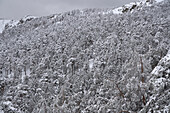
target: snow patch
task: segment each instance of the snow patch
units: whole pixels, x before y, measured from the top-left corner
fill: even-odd
[[[24,16],[26,17],[22,18],[23,21],[27,21],[29,19],[34,19],[38,17],[27,15],[29,16]]]
[[[28,68],[27,66],[26,71],[27,76],[31,76],[30,75],[31,72],[29,66]]]
[[[122,7],[121,7],[114,9],[113,12],[115,14],[122,14]]]
[[[62,78],[65,78],[66,75],[62,74],[57,75]]]
[[[133,8],[134,10],[137,6],[138,9],[142,9],[142,6],[150,6],[153,4],[150,2],[145,1],[147,0],[141,0],[143,1],[136,2],[132,2],[121,7],[115,8],[115,9],[104,12],[102,12],[103,15],[111,13],[116,14],[122,14],[124,12],[128,11],[133,12]],[[159,2],[164,0],[158,0],[155,2]]]
[[[85,12],[82,10],[80,10],[80,13],[83,14]]]
[[[7,24],[9,28],[13,28],[11,27],[18,26],[16,25],[20,22],[17,20],[12,20],[6,24],[6,26]]]
[[[56,26],[60,25],[61,24],[63,23],[59,21],[57,23],[56,21]]]
[[[159,65],[162,64],[167,67],[169,67],[170,65],[170,50],[169,50],[166,56],[160,60]]]
[[[5,25],[11,21],[9,20],[0,20],[0,33],[2,33],[5,28]]]
[[[165,69],[161,66],[156,66],[152,72],[150,73],[153,75],[157,75],[162,71]]]
[[[0,32],[1,34],[7,24],[8,28],[13,28],[11,27],[17,26],[20,21],[18,20],[0,20]],[[20,20],[27,21],[29,19],[34,19],[38,17],[32,16],[25,16],[25,17]]]
[[[16,110],[16,108],[12,107],[12,103],[9,101],[5,101],[7,102],[3,102],[3,104],[8,106],[11,110]]]
[[[164,85],[164,81],[166,81],[166,79],[164,78],[159,78],[155,80],[154,85],[155,87],[159,87]]]
[[[21,73],[22,76],[21,78],[22,80],[23,83],[26,75],[25,74],[24,67],[22,70],[22,75]]]
[[[90,59],[89,62],[89,66],[90,72],[92,69],[94,64],[94,60],[92,59]]]
[[[158,67],[157,65],[151,73],[153,75],[157,75],[158,76],[161,72],[165,71],[168,73],[170,73],[170,70],[168,70],[170,69],[166,70],[168,66],[169,67],[170,67],[170,50],[169,50],[166,56],[161,59],[158,64]]]

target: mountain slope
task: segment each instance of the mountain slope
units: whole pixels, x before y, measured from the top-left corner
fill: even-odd
[[[150,6],[145,6],[139,10],[138,9],[118,15],[113,13],[107,13],[103,14],[100,12],[107,12],[109,9],[95,9],[75,10],[61,14],[57,14],[45,17],[35,18],[24,21],[19,21],[16,27],[7,27],[0,36],[0,77],[1,75],[0,84],[0,107],[1,111],[6,113],[10,112],[21,113],[65,113],[80,113],[78,112],[86,113],[93,112],[97,113],[132,112],[158,112],[162,110],[167,110],[169,106],[168,100],[169,96],[169,87],[162,87],[162,84],[158,89],[153,85],[158,85],[154,82],[160,78],[153,74],[159,65],[163,66],[165,71],[169,68],[164,65],[164,61],[169,64],[167,60],[161,60],[168,56],[168,51],[170,48],[170,34],[169,30],[170,22],[170,2],[166,1]],[[166,75],[164,71],[163,72],[159,71],[158,74],[164,73]],[[151,103],[153,97],[155,104]],[[169,74],[166,80],[169,81]],[[166,98],[159,98],[163,96]]]
[[[149,81],[150,87],[153,88],[151,94],[153,94],[150,98],[146,105],[141,111],[141,112],[145,112],[149,111],[152,112],[154,111],[159,112],[159,111],[167,113],[170,111],[170,103],[169,105],[170,99],[170,81],[170,49],[169,51],[166,56],[165,56],[160,60],[158,64],[151,73],[152,74],[152,78]]]

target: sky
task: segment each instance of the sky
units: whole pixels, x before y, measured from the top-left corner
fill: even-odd
[[[118,7],[123,5],[134,1],[139,1],[137,0],[0,0],[0,18],[11,19],[19,19],[23,17],[28,15],[37,16],[45,16],[53,14],[60,13],[73,10],[76,9],[95,8],[111,8]]]

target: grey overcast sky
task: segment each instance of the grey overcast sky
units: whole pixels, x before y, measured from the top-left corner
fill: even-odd
[[[94,8],[111,8],[118,7],[131,2],[134,1],[139,1],[137,0],[0,0],[0,18],[13,19],[18,19],[23,17],[27,15],[40,16],[44,16],[52,14],[64,12],[69,11],[75,9]]]

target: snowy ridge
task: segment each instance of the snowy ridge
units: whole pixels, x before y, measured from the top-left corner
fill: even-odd
[[[7,22],[8,28],[11,28],[18,25],[19,24],[21,24],[27,21],[27,20],[31,20],[37,18],[34,16],[28,16],[30,15],[26,16],[23,18],[19,20],[11,20],[8,24]]]
[[[154,0],[156,1],[150,0],[143,0],[136,2],[132,2],[128,4],[124,5],[121,7],[116,8],[112,10],[106,11],[108,12],[103,12],[103,14],[107,14],[111,13],[116,14],[122,14],[129,11],[132,12],[133,12],[133,11],[135,8],[140,9],[142,9],[143,6],[150,6],[154,3],[158,3],[163,1],[165,0]]]
[[[37,17],[33,16],[28,16],[30,15],[26,16],[23,18],[19,20],[4,20],[6,19],[2,20],[4,19],[0,20],[0,33],[2,33],[5,28],[6,25],[8,27],[6,28],[11,28],[18,25],[20,23],[22,23],[28,20],[34,19]]]
[[[135,8],[141,9],[143,6],[151,6],[151,5],[153,1],[152,0],[148,1],[150,0],[142,0],[138,2],[132,2],[128,4],[124,5],[121,7],[116,8],[112,10],[110,10],[106,12],[100,12],[103,14],[107,14],[111,13],[116,14],[121,14],[130,10],[132,13]],[[8,25],[8,28],[13,28],[11,27],[17,26],[17,24],[21,21],[25,21],[37,18],[37,17],[29,15],[27,16],[26,16],[23,18],[19,20],[0,20],[0,32],[1,34],[4,29],[5,29],[5,25]],[[155,0],[154,2],[158,3],[163,1],[165,0]]]

